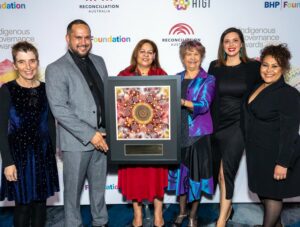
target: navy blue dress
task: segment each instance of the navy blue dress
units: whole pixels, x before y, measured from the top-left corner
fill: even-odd
[[[55,148],[51,142],[49,128],[50,111],[46,97],[45,84],[41,83],[37,88],[25,88],[18,85],[15,80],[3,85],[0,89],[0,94],[1,98],[0,109],[1,116],[0,121],[0,147],[2,159],[2,171],[0,195],[0,200],[8,199],[9,201],[14,200],[18,203],[23,204],[27,204],[33,201],[38,201],[45,200],[59,190],[58,176],[55,155]],[[4,168],[13,164],[16,166],[18,179],[15,183],[7,181],[4,175]]]

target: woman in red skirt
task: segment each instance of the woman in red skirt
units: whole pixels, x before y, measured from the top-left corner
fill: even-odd
[[[132,222],[132,226],[142,226],[142,201],[146,200],[154,203],[154,226],[164,226],[164,222],[162,213],[162,209],[164,192],[164,188],[167,187],[168,181],[168,170],[167,166],[153,166],[147,165],[143,166],[137,165],[123,165],[119,167],[118,174],[118,186],[127,200],[131,200],[133,202],[134,218]],[[158,51],[156,44],[152,41],[144,38],[143,40],[139,41],[133,51],[131,58],[130,66],[121,71],[117,76],[141,76],[164,75],[168,74],[160,67]]]

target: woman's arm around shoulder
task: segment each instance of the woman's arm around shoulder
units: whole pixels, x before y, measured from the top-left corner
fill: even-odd
[[[214,75],[215,70],[217,62],[217,60],[213,60],[215,61],[211,61],[209,66],[208,73],[208,74],[213,75]]]
[[[2,163],[3,167],[6,167],[14,164],[14,162],[11,155],[9,147],[8,136],[8,129],[9,115],[9,111],[11,100],[9,91],[6,85],[4,83],[0,89],[0,95],[1,99],[0,104],[0,150],[2,159]]]
[[[258,61],[254,59],[252,59],[248,62],[247,63],[248,68],[249,72],[250,77],[251,75],[253,86],[254,86],[261,82],[262,82],[262,80],[260,74],[260,70],[261,62]]]

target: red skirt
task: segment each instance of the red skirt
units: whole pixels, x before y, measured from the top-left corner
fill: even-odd
[[[145,167],[137,166],[120,166],[118,172],[118,186],[122,193],[124,197],[128,200],[134,200],[140,202],[144,200],[148,200],[149,202],[153,202],[154,198],[163,199],[164,193],[164,188],[166,188],[168,183],[168,168],[164,166],[149,166]]]

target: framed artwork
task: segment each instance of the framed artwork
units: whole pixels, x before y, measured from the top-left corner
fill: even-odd
[[[128,77],[109,77],[105,91],[106,129],[109,148],[108,156],[111,163],[122,164],[173,164],[179,162],[180,155],[180,107],[180,87],[181,85],[179,76],[130,76]]]

